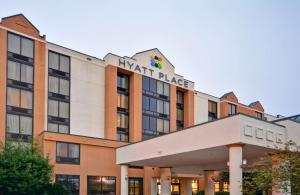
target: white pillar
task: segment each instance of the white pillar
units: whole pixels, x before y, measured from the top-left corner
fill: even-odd
[[[128,166],[126,165],[121,165],[121,195],[128,195]]]
[[[186,195],[192,195],[192,183],[193,179],[191,178],[186,178]]]
[[[171,195],[171,169],[169,168],[160,168],[160,172],[161,186],[161,195]]]
[[[153,177],[151,179],[151,195],[157,195],[158,192],[157,191],[158,186],[157,185],[157,178]]]
[[[230,195],[242,195],[242,174],[243,174],[241,166],[242,164],[242,149],[243,145],[239,144],[235,144],[237,145],[232,145],[228,146],[229,148],[229,168],[230,186]]]
[[[204,171],[204,175],[205,179],[204,177],[205,189],[205,195],[214,195],[214,182],[212,178],[214,175],[214,171]]]

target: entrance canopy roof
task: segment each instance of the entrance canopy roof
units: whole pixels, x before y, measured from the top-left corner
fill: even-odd
[[[189,128],[144,141],[124,146],[117,149],[117,164],[128,164],[138,166],[163,167],[177,167],[200,166],[206,170],[212,169],[214,170],[223,169],[227,166],[228,158],[228,146],[235,144],[243,144],[243,158],[249,161],[256,158],[273,149],[283,147],[286,140],[286,127],[273,123],[261,120],[241,114],[238,114],[233,116],[193,126]]]

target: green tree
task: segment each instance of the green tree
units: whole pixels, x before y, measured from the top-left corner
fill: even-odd
[[[53,175],[53,167],[49,163],[49,159],[42,156],[37,146],[32,146],[32,144],[27,144],[20,142],[7,142],[4,147],[3,143],[0,147],[0,194],[8,195],[12,195],[16,194],[21,195],[26,194],[35,195],[40,194],[44,195],[57,194],[62,194],[62,195],[67,193],[67,189],[59,184],[52,184],[51,179]]]
[[[244,171],[245,171],[243,179],[243,194],[247,195],[251,195],[256,194],[259,190],[265,193],[270,192],[272,188],[280,191],[284,193],[290,193],[294,195],[300,195],[300,152],[296,144],[292,142],[288,142],[285,148],[281,150],[277,150],[268,154],[257,161],[251,164],[244,166]]]

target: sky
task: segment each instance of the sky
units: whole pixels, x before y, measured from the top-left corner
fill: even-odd
[[[280,114],[286,116],[300,114],[300,0],[294,0],[163,0],[153,0],[149,1],[141,0],[86,0],[82,1],[68,0],[0,0],[0,18],[22,13],[39,29],[41,34],[46,34],[48,41],[94,56],[102,58],[109,52],[124,56],[131,56],[138,52],[154,48],[158,48],[169,60],[175,67],[175,72],[195,82],[195,89],[219,97],[225,93],[231,91],[235,92],[240,102],[246,104],[259,100],[265,108],[265,112],[275,115]]]

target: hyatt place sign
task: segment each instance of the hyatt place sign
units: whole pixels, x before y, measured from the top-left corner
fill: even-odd
[[[140,65],[133,62],[131,62],[123,58],[119,58],[119,67],[144,75],[150,77],[155,78],[162,81],[188,89],[193,89],[193,83],[187,80],[186,80],[179,76],[175,75],[170,75],[164,72],[163,72],[158,68],[153,67],[153,70],[152,68]]]

